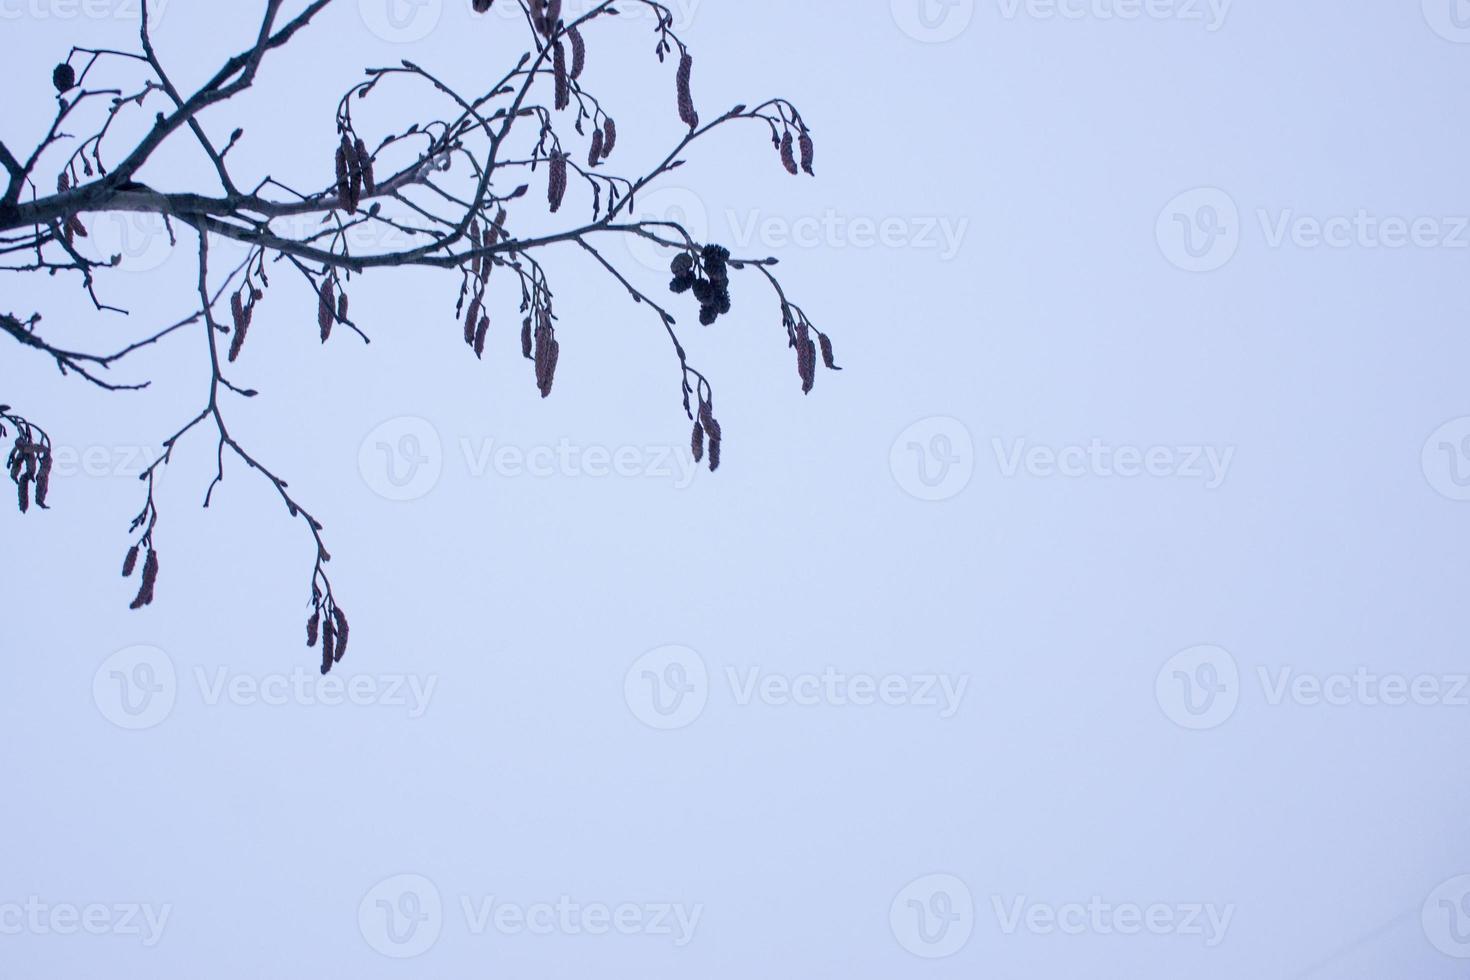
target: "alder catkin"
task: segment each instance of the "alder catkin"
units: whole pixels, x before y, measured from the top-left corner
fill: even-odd
[[[318,316],[322,343],[329,339],[333,323],[335,298],[333,285],[331,279],[325,279],[322,285],[319,300],[319,307]]]
[[[780,154],[783,165],[790,174],[796,175],[800,172],[794,155],[793,140],[792,134],[788,130],[783,136],[780,143]]]
[[[320,608],[314,610],[307,622],[307,644],[308,648],[314,648],[317,644],[320,619]]]
[[[570,77],[575,80],[579,78],[585,68],[586,52],[585,41],[577,27],[573,26],[566,31],[572,47],[572,62],[570,70]]]
[[[564,44],[559,40],[554,43],[553,54],[553,68],[555,88],[554,105],[557,110],[566,109],[570,103],[570,84]]]
[[[360,137],[356,139],[354,150],[359,169],[361,173],[363,185],[369,195],[376,194],[376,188],[372,157],[364,141]]]
[[[702,425],[699,421],[695,421],[691,438],[691,451],[695,462],[699,464],[703,460],[705,448],[704,443],[704,430]]]
[[[464,324],[464,339],[466,344],[473,343],[476,327],[480,312],[481,299],[478,294],[471,298]]]
[[[335,157],[337,194],[339,206],[345,210],[349,209],[350,196],[349,171],[345,147],[344,143],[337,148]]]
[[[340,607],[333,605],[332,613],[335,626],[336,642],[336,648],[333,661],[339,663],[345,654],[347,648],[349,632],[348,622]]]
[[[617,139],[617,131],[615,122],[610,116],[605,119],[603,130],[604,138],[602,152],[602,158],[607,159],[610,155],[613,149]]]
[[[682,121],[692,130],[698,127],[699,118],[694,106],[691,89],[692,57],[687,51],[682,54],[678,68],[676,79],[677,94],[679,115]]]
[[[593,130],[590,146],[588,161],[589,168],[595,168],[601,160],[604,138],[602,129],[597,128]]]
[[[135,544],[130,548],[125,557],[122,570],[122,576],[125,578],[130,577],[134,572],[139,554],[139,545]]]
[[[489,325],[488,315],[482,314],[473,338],[473,346],[474,352],[477,358],[482,358],[485,346]]]
[[[548,185],[548,199],[551,212],[556,213],[562,204],[567,188],[567,163],[566,156],[559,152],[554,152],[550,159]]]
[[[801,169],[809,175],[814,176],[814,143],[808,131],[802,130],[799,140],[799,145],[801,157]]]

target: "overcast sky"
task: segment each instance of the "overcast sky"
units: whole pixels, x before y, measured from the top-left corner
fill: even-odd
[[[354,628],[350,653],[325,685],[303,640],[313,545],[262,480],[233,461],[206,512],[215,442],[202,432],[182,442],[160,485],[158,600],[140,613],[119,570],[143,490],[134,478],[207,396],[207,356],[197,328],[115,369],[148,391],[107,396],[13,344],[0,355],[0,398],[47,427],[59,452],[50,511],[0,514],[5,563],[0,976],[881,977],[1452,978],[1470,952],[1465,595],[1470,585],[1470,227],[1463,89],[1470,72],[1470,23],[1453,4],[1232,3],[1227,0],[679,0],[675,25],[695,54],[693,92],[702,115],[780,94],[798,104],[816,135],[816,179],[789,177],[758,125],[721,131],[638,203],[746,256],[778,256],[784,287],[834,341],[838,364],[804,397],[771,290],[750,274],[735,277],[732,313],[708,329],[665,286],[667,257],[609,241],[607,257],[674,307],[692,360],[714,382],[725,456],[716,475],[693,466],[674,353],[658,323],[575,245],[543,254],[558,295],[560,371],[544,402],[518,349],[516,297],[502,280],[483,362],[463,347],[451,273],[389,271],[353,281],[351,307],[372,345],[343,332],[320,344],[310,292],[279,266],[232,378],[262,395],[227,405],[234,431],[325,522],[334,586]],[[286,50],[269,56],[253,91],[203,120],[215,136],[246,131],[231,157],[241,178],[315,188],[330,179],[336,100],[365,68],[409,59],[464,87],[488,86],[522,50],[523,26],[460,0],[338,0]],[[129,317],[93,313],[73,282],[9,277],[2,304],[71,346],[108,349],[191,312],[194,244],[142,219],[90,216],[88,246],[125,255],[98,288]],[[138,0],[0,0],[7,94],[0,140],[28,150],[55,110],[50,71],[70,45],[135,47]],[[618,172],[640,175],[680,139],[672,65],[656,62],[651,19],[631,4],[588,32],[587,82],[619,121]],[[158,3],[157,46],[176,83],[191,90],[255,29],[220,4]],[[443,106],[408,88],[376,93],[354,116],[374,141]],[[208,166],[169,152],[141,175],[158,188],[212,190]],[[538,183],[517,220],[550,229]]]

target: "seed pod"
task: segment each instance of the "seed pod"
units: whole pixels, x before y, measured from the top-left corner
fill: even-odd
[[[535,338],[535,366],[537,385],[543,398],[548,397],[552,389],[557,362],[559,358],[559,345],[554,336],[554,332],[549,314],[542,310]]]
[[[835,363],[832,343],[828,336],[818,331],[818,339],[823,361],[825,367],[831,370],[842,370]]]
[[[359,169],[361,173],[363,185],[369,195],[376,194],[376,189],[372,157],[364,141],[360,137],[356,139],[354,150]]]
[[[333,323],[335,298],[333,285],[331,279],[325,279],[321,287],[318,316],[322,342],[325,343],[329,339]]]
[[[69,63],[60,63],[55,67],[52,78],[54,86],[58,93],[63,93],[74,87],[76,83],[76,72]]]
[[[570,85],[564,45],[559,40],[554,44],[553,53],[553,69],[555,88],[555,100],[554,105],[557,110],[562,110],[568,107],[570,103]]]
[[[153,601],[155,585],[159,567],[156,549],[149,548],[144,563],[141,582],[139,592],[129,608],[136,610],[148,605]]]
[[[489,11],[493,0],[473,0],[472,6],[474,11],[478,13],[484,13]]]
[[[314,648],[317,644],[320,621],[320,608],[315,608],[307,623],[307,644],[308,648]]]
[[[348,641],[349,629],[347,620],[340,607],[333,605],[333,618],[336,629],[336,648],[334,656],[334,662],[340,662],[346,652]]]
[[[483,354],[489,327],[489,323],[488,316],[482,314],[473,339],[473,348],[477,358],[481,358]]]
[[[814,144],[809,132],[803,129],[799,138],[799,145],[801,157],[801,169],[809,175],[814,175],[813,165],[814,159]]]
[[[344,143],[337,148],[335,157],[336,177],[336,184],[339,207],[345,210],[349,210],[350,196],[349,168]]]
[[[126,555],[122,570],[122,576],[126,578],[131,576],[134,572],[139,554],[139,545],[134,544],[129,550]]]
[[[802,383],[802,393],[809,393],[813,388],[815,376],[816,358],[816,351],[815,344],[808,338],[803,338],[798,345],[798,370]]]
[[[793,175],[800,174],[794,154],[792,134],[788,130],[782,137],[780,145],[780,154],[783,165],[788,172]]]
[[[342,134],[340,149],[348,166],[348,194],[347,209],[349,213],[355,213],[359,205],[363,183],[362,178],[362,171],[355,148],[348,140],[347,136]]]
[[[687,51],[682,54],[676,77],[676,83],[679,115],[682,121],[692,130],[698,127],[699,118],[694,106],[691,89],[692,57]]]
[[[43,450],[35,482],[35,502],[39,507],[46,509],[49,490],[49,483],[52,466],[52,456],[48,450]]]
[[[570,70],[570,77],[575,80],[579,78],[585,67],[586,53],[585,40],[576,26],[568,28],[567,34],[572,47],[572,62]]]
[[[473,344],[475,332],[480,313],[481,300],[478,294],[471,298],[464,324],[464,339],[466,344]]]
[[[607,117],[604,122],[604,139],[602,151],[602,158],[607,159],[610,155],[616,142],[617,136],[617,132],[615,122],[611,117]]]
[[[695,421],[691,439],[691,451],[695,462],[699,464],[703,460],[705,448],[704,443],[704,430],[702,425],[699,421]]]
[[[593,131],[589,152],[588,163],[589,169],[597,166],[601,159],[604,139],[603,132],[599,127]]]
[[[335,623],[329,615],[324,621],[322,633],[322,655],[321,674],[327,674],[336,660],[335,652],[336,640]]]
[[[548,186],[548,199],[551,213],[558,211],[563,201],[567,188],[567,163],[565,155],[555,151],[550,159]]]

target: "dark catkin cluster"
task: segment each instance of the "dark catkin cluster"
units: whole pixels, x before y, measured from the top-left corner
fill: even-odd
[[[707,446],[708,463],[711,473],[719,468],[721,458],[722,428],[713,413],[711,400],[704,398],[700,402],[692,433],[691,444],[692,455],[696,463],[702,462],[706,455]]]
[[[307,648],[315,648],[320,640],[322,653],[321,674],[326,675],[335,663],[340,662],[346,651],[349,637],[349,626],[346,616],[329,595],[323,598],[318,590],[313,589],[313,611],[307,622]]]
[[[126,555],[122,571],[123,577],[127,578],[132,576],[136,568],[141,546],[146,548],[139,591],[130,605],[130,609],[137,610],[152,603],[159,569],[158,552],[149,544],[144,545],[134,544]]]
[[[70,64],[64,62],[55,66],[52,78],[53,84],[58,93],[64,93],[76,86],[76,72]]]
[[[52,455],[49,445],[34,438],[23,429],[17,436],[7,459],[9,477],[16,486],[19,511],[23,514],[28,512],[33,498],[38,507],[46,509],[52,465]],[[0,423],[0,436],[6,432],[4,426]]]
[[[707,326],[714,324],[719,316],[730,313],[731,299],[729,291],[729,250],[721,246],[707,243],[699,252],[700,262],[696,263],[693,252],[681,252],[672,260],[671,269],[674,277],[670,284],[671,291],[677,294],[691,291],[700,303],[700,323]]]
[[[350,213],[356,213],[364,191],[370,195],[376,192],[372,157],[364,141],[360,138],[350,139],[348,134],[343,132],[335,154],[335,171],[338,206]]]

